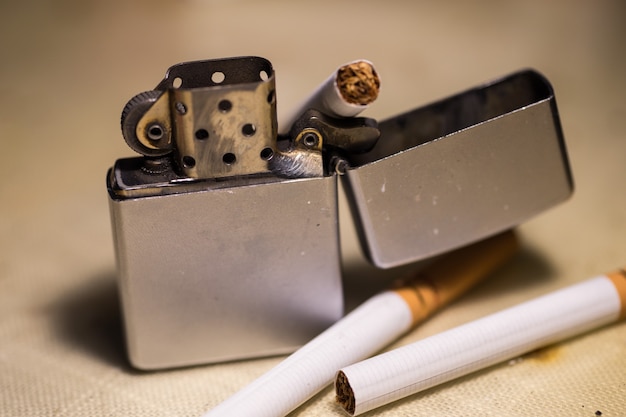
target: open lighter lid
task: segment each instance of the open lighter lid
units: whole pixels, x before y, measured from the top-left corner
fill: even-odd
[[[350,167],[343,177],[364,251],[372,263],[379,267],[388,268],[427,258],[484,238],[520,224],[535,215],[567,199],[574,189],[552,86],[542,75],[532,70],[526,70],[381,122],[379,126],[382,135],[375,147],[367,153],[353,156],[349,161]]]

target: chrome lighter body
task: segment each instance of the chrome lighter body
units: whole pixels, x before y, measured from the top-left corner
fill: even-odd
[[[274,73],[270,63],[262,58],[248,57],[180,64],[172,67],[155,90],[134,96],[123,111],[122,130],[129,146],[145,156],[118,160],[108,173],[107,182],[129,356],[134,367],[156,369],[287,353],[302,345],[343,315],[337,207],[337,180],[344,180],[365,253],[375,266],[386,268],[430,257],[511,228],[570,196],[572,182],[552,89],[543,76],[529,70],[379,123],[367,118],[332,118],[312,108],[304,112],[287,135],[277,135]]]
[[[513,227],[565,199],[571,194],[573,186],[553,91],[546,79],[534,71],[524,71],[379,123],[381,138],[369,153],[354,156],[345,177],[353,199],[353,205],[364,250],[374,264],[380,267],[392,267],[429,257]]]
[[[182,193],[110,200],[127,337],[128,352],[132,363],[143,370],[285,353],[292,351],[341,317],[343,309],[337,226],[337,182],[335,177],[275,180],[238,183],[234,181],[214,187],[203,186]]]

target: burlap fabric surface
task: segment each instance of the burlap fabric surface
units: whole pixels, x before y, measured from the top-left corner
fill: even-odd
[[[121,139],[118,116],[125,102],[134,94],[154,86],[169,65],[182,61],[255,54],[270,59],[276,68],[279,115],[295,104],[340,64],[356,58],[373,60],[383,79],[382,95],[366,115],[381,119],[521,68],[534,67],[545,73],[555,87],[576,184],[574,198],[520,227],[525,249],[509,265],[458,302],[392,345],[399,346],[555,289],[626,264],[626,80],[624,5],[617,1],[579,2],[395,2],[181,1],[30,1],[1,3],[0,10],[0,416],[198,416],[280,361],[279,357],[150,373],[132,370],[125,356],[104,176],[116,158],[133,155]],[[626,416],[626,324],[616,324],[419,394],[369,414],[379,416]],[[364,294],[368,285],[380,285],[388,275],[377,273],[363,263],[350,223],[342,222],[344,253],[351,297]],[[292,414],[296,416],[340,416],[328,388]]]

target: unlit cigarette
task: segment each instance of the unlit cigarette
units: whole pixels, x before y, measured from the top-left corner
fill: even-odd
[[[322,333],[265,374],[203,416],[206,417],[231,416],[279,417],[288,414],[326,386],[331,383],[338,369],[372,355],[407,331],[417,322],[422,320],[482,279],[509,259],[517,251],[517,239],[510,231],[451,253],[436,262],[408,286],[384,292],[373,297]]]
[[[358,415],[407,396],[542,347],[615,321],[626,316],[626,271],[620,271],[590,279],[475,321],[406,346],[346,367],[338,372],[335,383],[337,401],[351,415]]]
[[[356,116],[377,99],[380,87],[380,79],[372,63],[365,60],[358,60],[344,65],[339,68],[306,99],[298,106],[283,120],[279,120],[278,132],[282,134],[288,133],[295,120],[307,110],[315,109],[329,116],[340,118]]]

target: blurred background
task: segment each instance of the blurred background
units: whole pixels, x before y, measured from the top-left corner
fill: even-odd
[[[519,227],[526,253],[496,279],[407,337],[404,343],[553,289],[626,264],[626,47],[626,3],[619,1],[483,1],[471,2],[383,1],[189,0],[153,1],[25,0],[18,2],[0,1],[0,306],[0,415],[58,415],[193,416],[209,408],[279,361],[275,358],[149,374],[131,371],[125,359],[115,283],[115,270],[104,174],[117,158],[134,155],[122,138],[118,121],[124,104],[136,93],[153,88],[163,77],[167,68],[177,62],[254,54],[271,60],[276,71],[279,118],[295,105],[339,65],[360,57],[373,61],[382,79],[382,95],[364,115],[381,120],[519,69],[533,67],[547,76],[555,89],[576,187],[573,199]],[[544,410],[555,416],[592,415],[597,409],[613,416],[623,412],[626,328],[621,324],[572,343],[548,377],[539,377],[531,362],[486,373],[376,411],[371,415],[529,415]],[[364,266],[350,221],[342,221],[343,250],[348,270],[377,274]],[[294,415],[340,415],[328,389]],[[587,365],[579,358],[589,351],[595,359]]]

